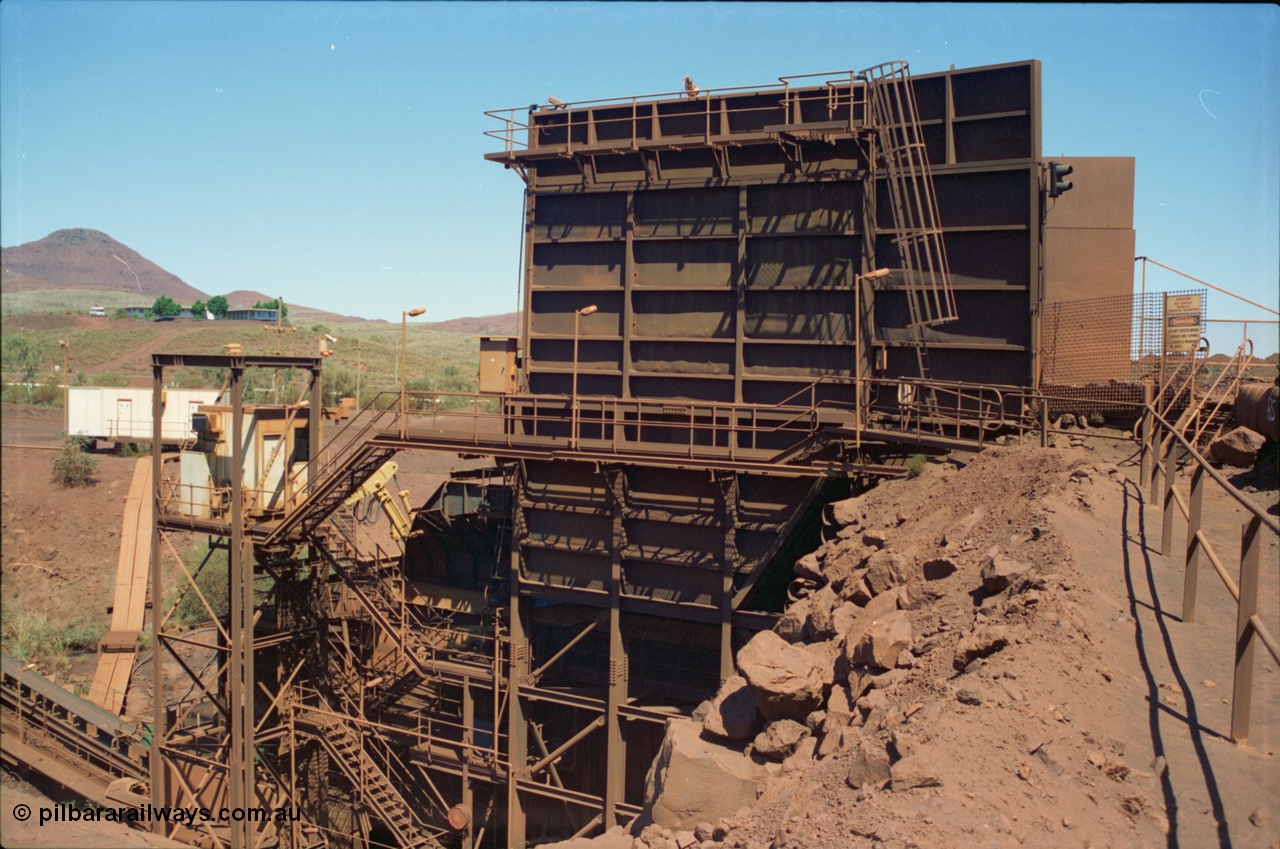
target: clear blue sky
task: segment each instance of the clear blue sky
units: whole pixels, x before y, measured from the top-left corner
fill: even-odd
[[[496,126],[483,111],[557,98],[578,100],[675,90],[686,73],[704,88],[767,84],[781,75],[859,68],[905,58],[916,73],[1031,59],[1042,60],[1045,154],[1136,156],[1136,251],[1272,306],[1277,302],[1280,230],[1280,13],[1274,5],[951,5],[939,4],[102,2],[3,0],[0,14],[0,244],[14,246],[71,226],[103,230],[211,295],[244,288],[347,314],[398,321],[400,310],[424,304],[430,320],[515,310],[522,182],[482,156],[499,144],[481,133]],[[1259,314],[1211,293],[1211,316]],[[1189,282],[1157,269],[1148,276],[1148,288],[1184,288]],[[1214,349],[1234,348],[1234,330],[1214,340]]]

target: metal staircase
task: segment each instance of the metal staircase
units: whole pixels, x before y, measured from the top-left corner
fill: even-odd
[[[263,542],[266,546],[304,539],[319,527],[335,509],[391,457],[396,453],[398,449],[372,445],[368,441],[377,432],[376,425],[388,411],[373,411],[372,418],[357,428],[358,417],[338,435],[348,437],[325,460],[314,479],[306,482],[307,497],[273,529]]]
[[[313,712],[310,718],[316,730],[315,735],[351,783],[362,795],[365,802],[390,829],[403,849],[419,849],[426,846],[432,849],[443,849],[433,833],[421,823],[414,813],[414,807],[397,788],[397,781],[393,781],[377,760],[371,756],[349,722],[330,712],[324,703],[324,711]],[[389,758],[386,765],[391,766]]]

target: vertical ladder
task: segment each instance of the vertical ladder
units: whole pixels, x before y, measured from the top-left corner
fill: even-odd
[[[924,139],[906,61],[894,61],[869,68],[860,73],[867,83],[871,123],[876,132],[895,229],[894,239],[900,253],[909,318],[908,328],[914,332],[917,364],[920,378],[928,382],[931,374],[924,329],[957,319],[955,302]],[[924,397],[913,399],[918,411],[937,413],[937,401],[933,390],[925,385],[922,389]]]

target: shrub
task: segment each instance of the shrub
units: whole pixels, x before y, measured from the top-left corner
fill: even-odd
[[[210,550],[206,540],[200,546],[183,553],[183,560],[187,571],[195,577],[195,583],[208,602],[216,618],[223,619],[230,611],[227,552],[223,549]],[[172,620],[179,628],[209,621],[209,613],[197,594],[183,578],[175,595],[185,590],[185,594],[177,598],[177,606]]]
[[[39,405],[59,407],[63,406],[64,398],[64,390],[60,385],[45,383],[34,387],[30,394],[29,402]]]
[[[928,460],[924,454],[915,454],[908,459],[907,466],[907,474],[909,478],[914,478],[919,476],[922,472]]]
[[[83,450],[77,437],[65,437],[62,447],[54,455],[52,466],[52,480],[65,487],[88,486],[97,482],[97,460]]]
[[[123,375],[117,372],[111,371],[98,373],[92,377],[93,385],[107,387],[128,387],[128,379]]]

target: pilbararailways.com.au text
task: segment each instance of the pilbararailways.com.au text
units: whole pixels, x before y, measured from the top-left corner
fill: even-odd
[[[103,807],[90,804],[81,806],[60,804],[49,807],[38,807],[38,824],[70,822],[118,822],[122,823],[161,822],[190,825],[204,823],[249,822],[257,823],[278,822],[297,822],[302,819],[299,809],[284,808],[278,809],[259,807],[235,808],[220,808],[168,806],[157,807],[147,804],[136,807]]]

